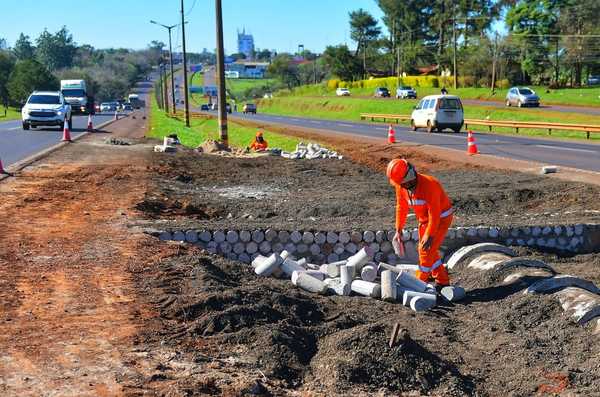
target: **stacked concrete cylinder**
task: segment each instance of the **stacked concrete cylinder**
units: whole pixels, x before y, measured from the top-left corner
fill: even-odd
[[[417,229],[409,229],[404,232],[402,238],[405,244],[406,256],[400,260],[395,254],[391,243],[395,231],[372,230],[343,232],[325,231],[280,231],[272,229],[257,230],[205,230],[165,231],[158,234],[159,240],[172,240],[194,244],[211,252],[248,263],[258,255],[268,255],[286,250],[292,255],[299,258],[306,258],[308,262],[316,264],[330,263],[349,258],[363,247],[367,246],[375,253],[374,260],[393,264],[402,263],[415,263],[417,259],[418,233]],[[450,251],[462,246],[482,242],[493,242],[510,246],[527,246],[546,251],[563,251],[575,253],[596,252],[600,246],[600,225],[592,224],[510,227],[501,227],[487,226],[450,228],[443,248]]]

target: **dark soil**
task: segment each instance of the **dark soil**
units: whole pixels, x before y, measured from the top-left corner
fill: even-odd
[[[189,363],[196,370],[180,373],[172,366],[157,370],[156,375],[176,383],[178,391],[187,390],[189,395],[248,395],[260,388],[266,395],[304,395],[327,396],[412,394],[454,396],[527,396],[552,392],[591,396],[600,394],[600,338],[591,336],[591,329],[574,325],[563,312],[555,298],[549,295],[524,295],[521,288],[504,286],[486,273],[473,274],[461,268],[452,274],[454,280],[468,287],[469,296],[463,303],[439,307],[425,314],[416,314],[403,306],[361,297],[318,296],[301,291],[285,280],[257,278],[248,266],[207,254],[195,248],[182,248],[180,255],[162,261],[158,266],[148,268],[137,276],[141,294],[147,297],[160,313],[139,340],[142,350],[159,343],[178,352],[177,360]],[[600,266],[600,255],[586,255],[583,261],[547,257],[558,272],[587,276]],[[393,326],[397,321],[404,330],[398,343],[390,349],[388,342]]]
[[[169,219],[167,223],[159,222],[161,228],[169,227],[243,228],[276,227],[282,229],[322,229],[329,230],[372,229],[388,229],[393,227],[395,198],[393,190],[382,173],[346,160],[306,160],[292,161],[276,157],[236,158],[197,154],[185,151],[174,156],[162,156],[155,167],[154,184],[138,207],[152,219]],[[600,221],[600,190],[598,186],[564,181],[512,171],[491,171],[476,167],[450,168],[428,162],[424,167],[441,180],[456,208],[454,226],[479,225],[499,225],[564,224]]]

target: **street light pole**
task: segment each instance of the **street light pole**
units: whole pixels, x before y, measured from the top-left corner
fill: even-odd
[[[157,22],[153,20],[149,22],[163,27],[168,30],[169,40],[169,54],[170,64],[171,82],[172,104],[172,108],[174,113],[176,113],[175,91],[173,63],[172,41],[171,37],[172,37],[171,33],[172,29],[178,26],[178,24],[174,25],[165,25]],[[164,94],[168,97],[168,91]]]
[[[188,79],[187,70],[186,43],[185,38],[184,1],[185,0],[181,0],[181,19],[182,33],[183,57],[184,91],[184,99],[185,103],[184,105],[185,121],[186,127],[190,127],[189,106]]]
[[[224,53],[223,34],[222,13],[221,0],[215,0],[216,12],[217,58],[217,70],[218,92],[218,111],[219,115],[218,120],[221,140],[227,147],[228,143],[228,134],[226,106],[225,74],[224,71]]]

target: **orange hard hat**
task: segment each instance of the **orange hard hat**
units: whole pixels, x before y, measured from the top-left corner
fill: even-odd
[[[263,132],[262,131],[258,131],[256,134],[256,138],[262,137],[263,136]]]
[[[398,185],[408,182],[416,178],[416,173],[414,168],[409,162],[404,159],[394,159],[389,162],[387,167],[386,174],[390,181]]]

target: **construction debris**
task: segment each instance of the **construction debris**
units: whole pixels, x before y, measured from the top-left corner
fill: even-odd
[[[106,144],[113,145],[127,146],[133,144],[129,141],[124,139],[121,139],[117,138],[111,137],[104,140],[105,145]]]
[[[309,143],[299,142],[296,147],[296,150],[293,152],[288,152],[277,149],[273,150],[278,150],[281,156],[282,157],[290,159],[328,159],[330,158],[342,160],[343,156],[334,151],[328,149],[323,147],[316,143]]]
[[[175,146],[172,145],[176,142],[173,138],[165,137],[164,136],[163,144],[154,146],[154,152],[176,152],[177,150]]]

